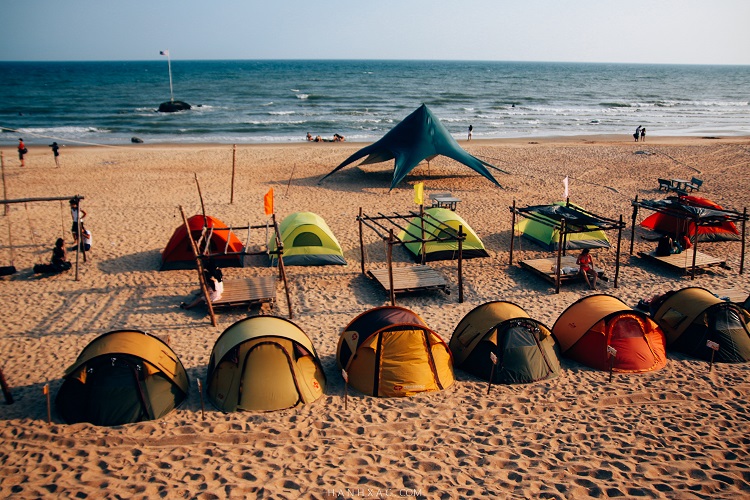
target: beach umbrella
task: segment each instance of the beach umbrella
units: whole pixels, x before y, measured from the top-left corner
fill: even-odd
[[[441,155],[451,158],[471,168],[499,186],[499,184],[486,167],[505,172],[498,168],[471,155],[463,149],[434,115],[426,105],[422,105],[408,116],[378,141],[356,152],[320,180],[320,182],[344,167],[362,158],[367,157],[361,164],[371,164],[395,159],[395,166],[390,190],[397,185],[422,161],[426,159],[429,161],[436,156]]]

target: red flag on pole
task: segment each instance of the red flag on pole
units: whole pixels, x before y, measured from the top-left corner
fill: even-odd
[[[268,192],[264,197],[264,209],[266,215],[270,215],[274,213],[274,201],[273,188],[270,188]]]

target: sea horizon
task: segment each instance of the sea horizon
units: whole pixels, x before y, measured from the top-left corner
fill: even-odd
[[[465,139],[468,126],[473,125],[473,139],[630,134],[640,125],[646,127],[649,134],[663,136],[750,136],[750,93],[750,65],[712,65],[498,61],[298,59],[210,60],[171,60],[172,95],[170,89],[167,59],[139,61],[0,61],[0,70],[5,77],[0,84],[0,145],[16,144],[19,135],[29,145],[50,140],[72,144],[125,144],[135,137],[146,143],[304,143],[306,132],[330,139],[335,132],[357,142],[376,141],[421,104],[426,104],[457,140]],[[193,109],[176,113],[157,113],[158,105],[172,98],[190,103]]]

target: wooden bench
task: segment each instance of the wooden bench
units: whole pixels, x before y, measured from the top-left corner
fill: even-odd
[[[399,267],[392,268],[393,276],[393,288],[395,294],[427,290],[441,290],[449,294],[448,285],[442,274],[430,267],[425,265],[415,265],[417,266]],[[376,279],[387,292],[390,292],[390,287],[388,269],[373,269],[368,271],[368,275],[372,278]]]
[[[645,252],[639,252],[639,256],[650,260],[655,261],[673,268],[685,273],[689,272],[692,268],[693,262],[693,248],[685,250],[678,254],[673,254],[665,256],[658,256],[655,251]],[[696,269],[706,268],[715,266],[726,267],[726,260],[714,257],[698,251],[695,256],[695,265]]]
[[[224,290],[220,299],[211,303],[214,308],[226,308],[240,306],[251,306],[257,304],[269,303],[273,306],[276,299],[276,285],[277,281],[276,276],[258,276],[260,277],[245,278],[224,280]]]
[[[521,261],[518,264],[523,268],[532,272],[554,284],[556,283],[556,276],[555,269],[557,258],[540,258]],[[563,272],[560,273],[560,282],[565,283],[579,281],[585,281],[583,276],[579,271],[579,267],[576,263],[576,258],[572,256],[561,256],[561,269],[564,270],[568,269],[572,271],[567,273]],[[598,279],[605,281],[609,280],[602,269],[595,267]]]
[[[658,183],[659,185],[658,190],[660,191],[664,191],[668,192],[671,191],[673,186],[671,181],[667,179],[658,178]]]

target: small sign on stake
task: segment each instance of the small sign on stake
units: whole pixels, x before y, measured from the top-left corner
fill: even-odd
[[[498,362],[498,359],[495,353],[491,352],[490,355],[490,359],[492,363],[493,367],[492,365],[490,376],[488,381],[488,385],[487,394],[489,395],[490,393],[492,381],[494,377],[494,372]]]
[[[715,354],[719,349],[720,345],[714,341],[708,340],[706,344],[708,348],[712,349],[711,356],[711,357],[709,365],[709,372],[710,370],[711,372]]]
[[[614,361],[616,357],[617,353],[617,350],[613,347],[608,345],[607,347],[607,351],[609,358],[610,363],[609,376],[609,380],[610,384],[612,382]]]

